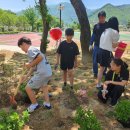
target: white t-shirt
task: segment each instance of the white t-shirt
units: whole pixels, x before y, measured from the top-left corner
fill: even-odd
[[[101,48],[105,50],[111,51],[111,53],[114,49],[112,46],[113,43],[117,43],[119,39],[120,35],[119,37],[119,32],[113,29],[109,28],[105,30],[102,34],[100,40],[100,48]]]
[[[36,48],[32,46],[30,46],[27,53],[29,60],[29,62],[31,62],[39,55],[41,55],[43,58],[41,62],[35,66],[35,72],[36,70],[35,74],[45,75],[43,76],[48,77],[52,75],[52,71],[51,67],[46,58],[44,54],[42,53],[41,52],[41,51]]]

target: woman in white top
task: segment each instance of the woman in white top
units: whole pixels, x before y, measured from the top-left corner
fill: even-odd
[[[108,27],[102,34],[100,40],[100,47],[97,58],[97,61],[100,65],[100,70],[98,74],[98,81],[97,88],[100,88],[101,86],[101,81],[105,68],[110,67],[110,63],[113,56],[112,51],[115,51],[113,50],[117,47],[119,38],[119,23],[117,18],[115,17],[111,17],[108,22]]]

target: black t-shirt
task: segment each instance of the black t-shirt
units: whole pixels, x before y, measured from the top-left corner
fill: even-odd
[[[79,50],[77,45],[73,40],[71,43],[67,43],[66,39],[65,41],[61,42],[58,48],[57,53],[60,54],[61,54],[61,64],[74,64],[75,56],[78,55],[79,55]]]
[[[99,46],[100,42],[100,38],[102,34],[105,30],[106,29],[108,28],[108,23],[106,22],[104,23],[99,23],[95,25],[93,31],[94,37],[95,45]]]
[[[107,73],[106,78],[105,80],[108,81],[115,81],[120,82],[124,80],[127,81],[129,80],[129,70],[126,69],[122,71],[121,70],[120,74],[117,74],[115,73],[111,70]]]

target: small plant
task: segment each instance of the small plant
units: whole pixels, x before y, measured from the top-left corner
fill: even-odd
[[[26,93],[25,88],[27,84],[28,83],[22,83],[20,86],[20,91],[24,93]]]
[[[29,115],[27,111],[23,111],[22,115],[20,115],[16,112],[10,111],[12,112],[6,112],[3,110],[1,110],[0,113],[0,130],[21,130],[25,124],[26,123],[29,121]]]
[[[120,101],[116,106],[115,109],[115,113],[116,119],[124,122],[128,122],[129,121],[130,123],[130,101],[128,100],[124,100]]]
[[[101,128],[100,124],[97,119],[92,110],[88,109],[89,110],[85,110],[81,107],[80,106],[77,110],[75,119],[75,123],[76,123],[80,126],[79,130],[101,130]]]

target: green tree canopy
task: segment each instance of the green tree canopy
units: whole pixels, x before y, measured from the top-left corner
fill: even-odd
[[[32,31],[34,31],[34,26],[38,18],[37,14],[34,8],[30,7],[24,11],[24,15],[25,15],[28,21],[28,22],[32,27]]]

